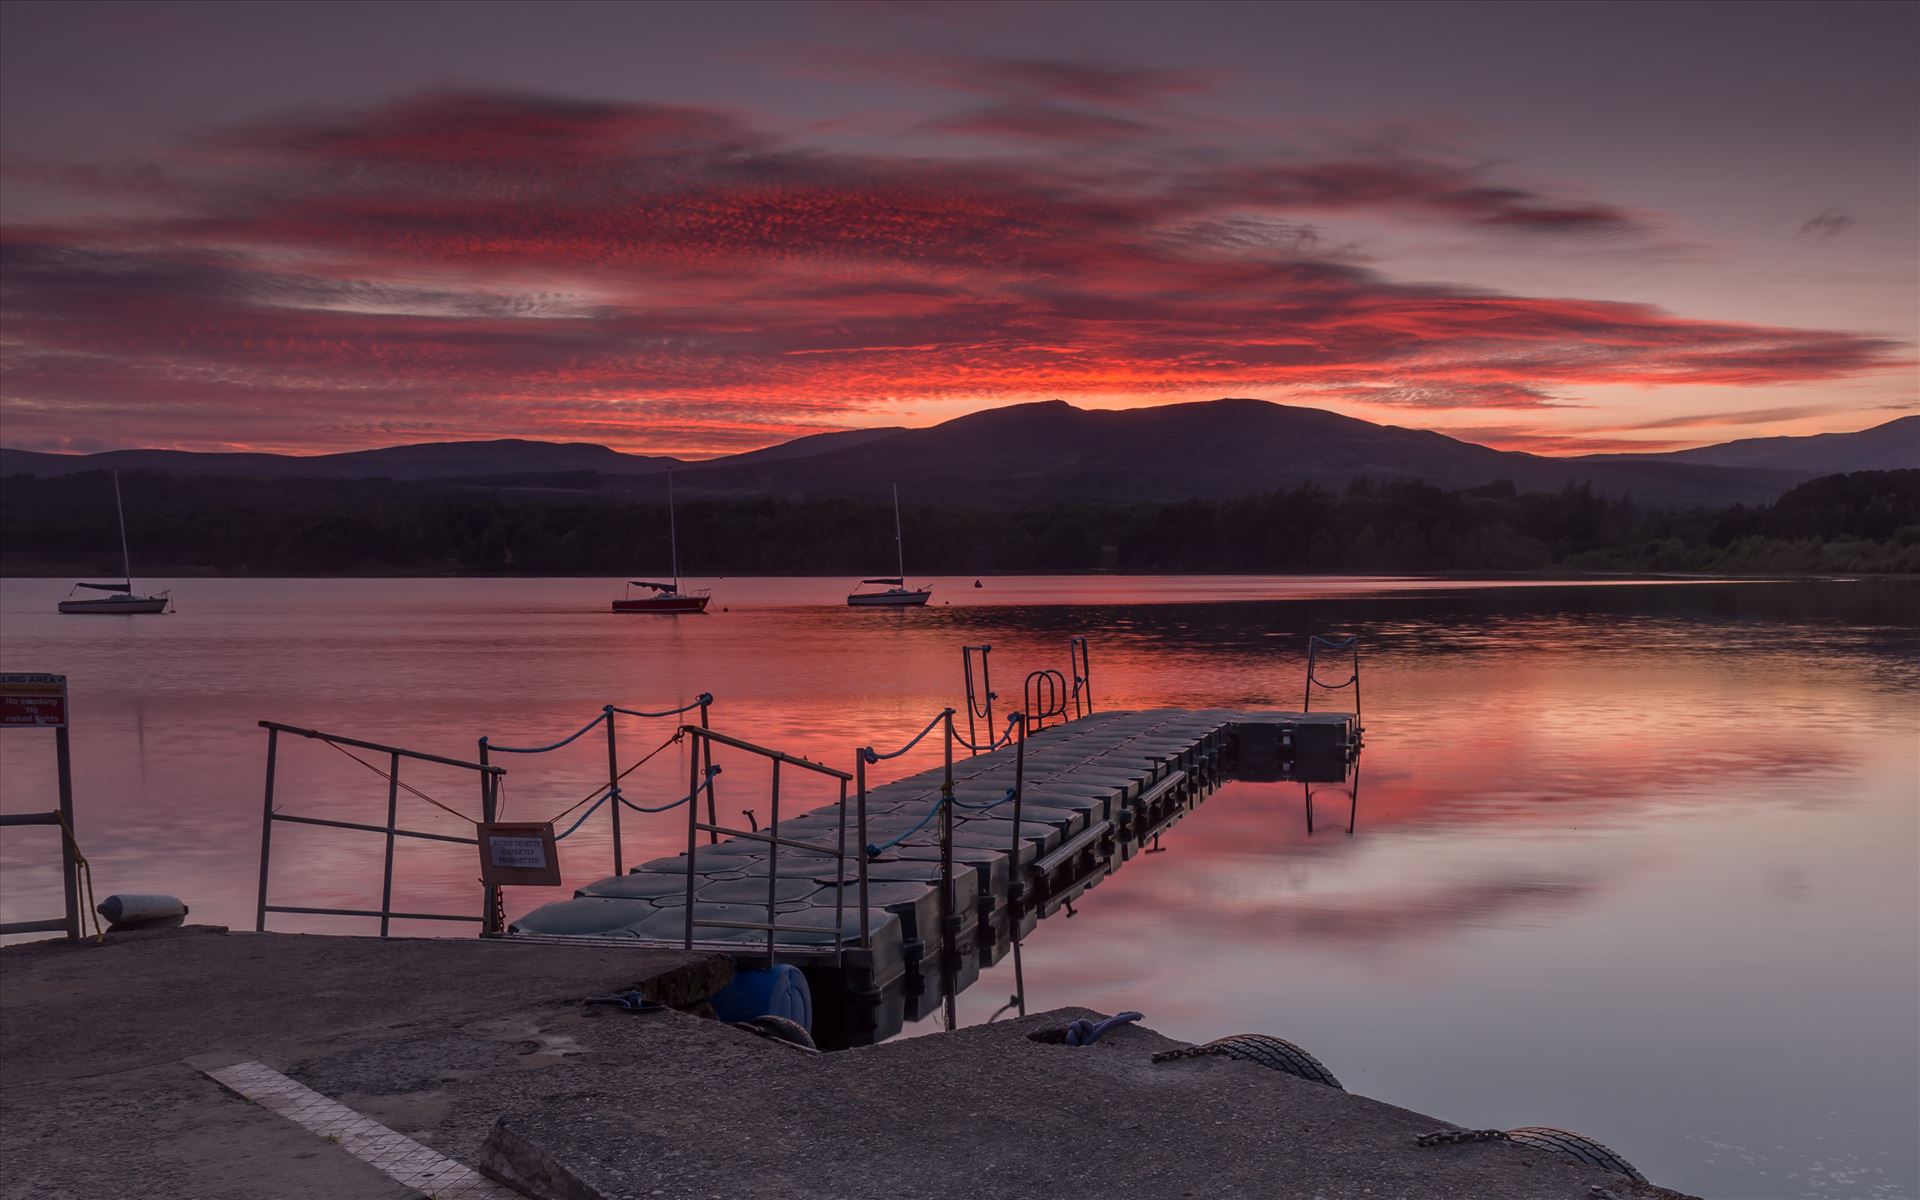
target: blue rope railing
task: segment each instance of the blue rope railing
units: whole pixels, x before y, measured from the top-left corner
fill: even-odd
[[[865,849],[869,860],[876,859],[886,851],[899,845],[922,830],[950,799],[943,794],[911,828],[882,843],[869,843]]]
[[[952,804],[955,808],[973,811],[988,811],[1012,800],[1015,795],[1015,789],[1009,788],[1003,796],[996,800],[978,804],[965,802],[945,793],[938,797],[923,816],[906,830],[883,842],[868,844],[865,849],[870,860],[914,837],[938,814],[943,805]]]
[[[709,693],[703,693],[693,701],[680,707],[659,711],[635,710],[612,705],[603,706],[602,712],[573,734],[549,745],[525,747],[495,745],[485,735],[478,740],[489,751],[518,754],[536,754],[550,752],[570,744],[594,729],[616,713],[641,718],[661,718],[681,715],[712,703],[714,697]]]
[[[638,805],[626,799],[617,787],[613,792],[624,807],[640,813],[657,813],[671,810],[692,801],[711,786],[712,779],[723,771],[719,765],[706,768],[702,782],[689,794],[664,805],[652,807]]]
[[[984,746],[974,744],[955,732],[954,736],[957,743],[968,750],[976,752],[988,752],[1013,743],[1013,727],[1021,718],[1022,714],[1016,713],[1009,716],[1006,729],[1002,735],[990,739],[989,743]]]
[[[722,772],[718,765],[706,769],[705,776],[700,784],[689,794],[657,807],[641,806],[628,800],[617,786],[603,791],[566,831],[555,836],[555,841],[563,840],[581,827],[587,819],[611,798],[628,808],[640,813],[658,813],[672,810],[690,802],[710,787],[713,777]]]
[[[680,707],[656,712],[630,709],[609,705],[606,711],[642,718],[660,718],[680,715],[713,703],[713,696],[709,693],[702,693],[693,701]]]
[[[481,745],[489,751],[518,754],[533,754],[544,753],[559,749],[582,737],[608,719],[609,712],[604,710],[601,714],[595,717],[579,730],[571,735],[549,745],[533,747],[519,747],[495,745],[485,735],[479,739]]]
[[[956,711],[951,708],[945,708],[939,713],[917,734],[897,750],[887,753],[879,753],[871,745],[861,748],[860,753],[867,763],[874,764],[884,760],[900,757],[909,751]]]

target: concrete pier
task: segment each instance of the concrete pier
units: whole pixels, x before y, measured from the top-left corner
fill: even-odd
[[[867,790],[863,799],[868,847],[867,945],[862,944],[852,819],[844,836],[837,806],[786,817],[766,832],[817,846],[847,845],[847,860],[738,838],[648,863],[580,888],[573,899],[547,904],[510,923],[512,937],[609,939],[665,946],[685,946],[689,871],[692,875],[694,945],[764,965],[765,933],[703,922],[775,922],[826,931],[775,935],[776,957],[806,970],[818,1001],[815,1035],[827,1046],[878,1042],[937,1009],[945,995],[965,988],[1041,920],[1073,902],[1146,848],[1191,810],[1228,773],[1241,771],[1265,778],[1341,778],[1360,748],[1361,730],[1352,714],[1212,710],[1104,711],[1030,732],[1023,743],[954,761],[953,871],[946,929],[941,928],[942,833],[940,821],[926,819],[941,797],[947,771],[940,765]],[[1019,781],[1018,836],[1010,793]]]
[[[1249,1063],[1208,1057],[1155,1063],[1153,1053],[1180,1045],[1141,1025],[1120,1027],[1086,1048],[1060,1040],[1076,1008],[833,1054],[811,1054],[684,1011],[627,1012],[582,1000],[636,986],[671,1003],[692,1005],[728,977],[726,959],[622,944],[525,945],[506,939],[380,940],[187,928],[70,946],[59,941],[0,949],[0,1200],[137,1197],[147,1200],[498,1200],[502,1179],[531,1200],[611,1200],[766,1195],[837,1198],[1246,1196],[1506,1200],[1672,1200],[1675,1194],[1517,1144],[1416,1145],[1445,1122]],[[430,1152],[464,1182],[415,1186],[366,1144],[370,1135]],[[338,1119],[330,1125],[234,1085],[236,1066],[274,1077]]]

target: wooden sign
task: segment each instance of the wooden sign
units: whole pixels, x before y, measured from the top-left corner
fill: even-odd
[[[29,673],[0,673],[0,727],[65,727],[67,723],[67,681],[64,675]]]
[[[480,854],[483,883],[492,886],[526,885],[555,886],[561,883],[553,825],[549,822],[481,822],[476,825]]]

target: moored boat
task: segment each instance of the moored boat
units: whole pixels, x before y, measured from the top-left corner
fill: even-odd
[[[883,585],[886,590],[870,592],[855,591],[846,596],[849,607],[908,607],[925,605],[931,597],[931,587],[911,588],[906,583],[904,569],[904,555],[897,483],[893,487],[893,500],[895,512],[897,562],[899,570],[898,576],[866,579],[860,581],[860,586]]]
[[[665,614],[704,613],[710,599],[710,589],[682,590],[678,560],[677,537],[672,474],[668,471],[669,538],[672,569],[672,583],[630,580],[625,595],[610,602],[614,613],[642,613]],[[636,596],[632,591],[636,588],[644,589],[643,594]]]
[[[700,589],[690,592],[682,592],[677,581],[673,584],[644,581],[629,581],[627,595],[612,602],[612,611],[619,613],[696,613],[704,611],[710,599],[710,589]],[[633,595],[632,588],[648,589],[651,594]]]
[[[66,598],[58,602],[57,610],[64,614],[121,615],[162,614],[168,612],[172,603],[170,591],[163,591],[145,595],[135,594],[132,585],[129,553],[118,472],[113,471],[113,478],[120,537],[123,555],[123,581],[118,583],[76,582]],[[84,589],[108,594],[100,597],[77,597],[73,594]]]

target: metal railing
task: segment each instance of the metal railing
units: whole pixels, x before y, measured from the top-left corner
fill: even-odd
[[[69,942],[78,942],[81,935],[81,913],[78,891],[79,860],[73,832],[73,804],[69,731],[65,725],[54,726],[57,782],[57,808],[48,811],[0,814],[0,827],[45,825],[59,827],[61,834],[62,874],[65,915],[61,917],[0,923],[0,935],[39,932],[64,932]]]
[[[675,717],[698,710],[700,728],[708,727],[713,696],[709,693],[703,693],[694,700],[682,706],[658,711],[637,710],[606,704],[599,715],[571,735],[546,745],[521,747],[498,745],[485,735],[478,738],[478,762],[483,765],[490,764],[492,754],[539,755],[559,750],[604,724],[607,756],[607,782],[575,804],[567,812],[584,805],[591,805],[586,814],[563,837],[575,832],[594,810],[605,804],[610,810],[613,874],[624,874],[624,847],[621,826],[621,809],[627,806],[620,785],[621,780],[648,760],[657,749],[624,769],[619,764],[616,718],[621,715],[642,719],[657,719]],[[709,770],[702,790],[706,791],[710,822],[715,821],[714,772]],[[711,768],[711,757],[708,749],[703,767]]]
[[[1029,673],[1023,685],[1023,700],[1022,715],[1027,719],[1029,732],[1044,729],[1047,717],[1058,717],[1065,721],[1068,697],[1066,677],[1059,670],[1041,669]]]
[[[398,827],[399,792],[403,789],[463,819],[470,819],[400,780],[402,760],[425,762],[476,772],[480,792],[482,823],[495,819],[499,783],[505,769],[265,720],[258,723],[268,734],[256,919],[256,932],[265,932],[268,913],[379,918],[381,937],[388,935],[392,919],[478,922],[487,933],[499,931],[499,888],[485,885],[480,915],[394,911],[392,904],[395,846],[398,838],[477,846],[478,839]],[[362,831],[385,836],[381,902],[378,910],[269,904],[269,885],[273,829],[276,822]],[[278,743],[282,733],[327,743],[388,780],[387,821],[382,825],[282,813],[275,808]],[[385,771],[351,753],[347,746],[389,756]]]
[[[688,802],[686,914],[683,944],[689,951],[695,946],[695,927],[765,931],[768,965],[776,961],[778,933],[833,934],[836,964],[844,963],[845,931],[846,840],[848,812],[848,786],[855,776],[812,761],[723,734],[701,725],[681,725],[680,733],[695,740],[696,753],[690,755],[690,797]],[[704,831],[716,842],[720,835],[763,843],[769,846],[767,916],[765,922],[695,917],[699,834]],[[771,763],[770,818],[766,831],[721,827],[713,817],[710,795],[709,820],[700,822],[697,804],[691,799],[702,789],[702,760],[709,761],[713,743],[768,759]],[[782,924],[777,917],[780,848],[815,852],[835,859],[835,928]],[[838,840],[832,847],[785,836],[779,832],[781,769],[784,765],[838,781]],[[859,857],[858,885],[861,911],[860,948],[871,948],[871,930],[867,904],[866,855]],[[863,803],[857,817],[864,838],[865,814]],[[704,777],[710,781],[715,769],[707,766]]]
[[[1089,651],[1087,637],[1076,635],[1070,637],[1068,645],[1072,686],[1072,698],[1075,719],[1090,714],[1094,711],[1091,689]]]
[[[992,648],[989,644],[962,647],[968,732],[966,743],[971,753],[981,753],[975,721],[977,717],[983,720],[991,739],[994,735],[993,702],[997,697],[991,689],[989,656]],[[979,684],[975,682],[975,657],[977,653],[979,668]]]
[[[1343,638],[1332,638],[1310,635],[1302,712],[1310,712],[1312,692],[1315,686],[1328,690],[1340,690],[1351,686],[1354,692],[1354,709],[1355,725],[1359,724],[1361,716],[1360,697],[1360,665],[1357,647],[1357,635],[1349,635]],[[1347,656],[1349,660],[1349,673],[1346,679],[1336,682],[1330,682],[1320,679],[1317,673],[1322,656]]]

